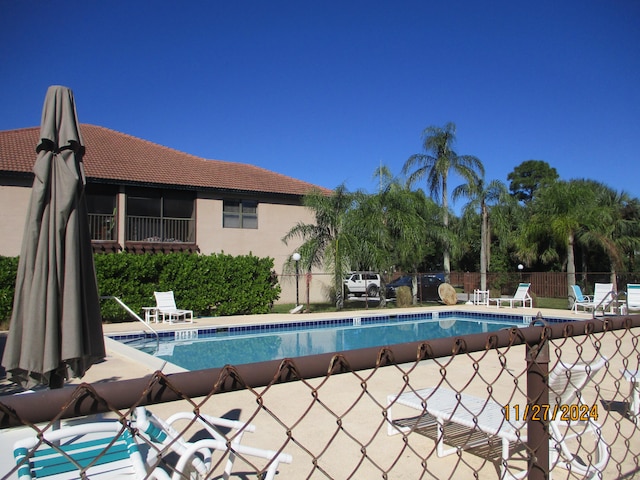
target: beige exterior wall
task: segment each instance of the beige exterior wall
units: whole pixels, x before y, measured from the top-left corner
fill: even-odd
[[[258,229],[222,228],[222,197],[200,194],[196,201],[196,226],[197,244],[203,254],[219,253],[223,252],[231,255],[243,255],[251,253],[259,257],[270,257],[274,259],[274,268],[278,276],[282,289],[279,303],[294,303],[296,298],[296,288],[295,275],[282,275],[284,264],[300,243],[295,240],[286,245],[281,240],[292,227],[299,222],[312,223],[314,219],[312,213],[305,207],[283,203],[272,203],[267,199],[258,203]],[[15,181],[13,185],[6,185],[7,181],[3,179],[4,185],[0,185],[0,256],[16,256],[20,254],[23,232],[31,191],[31,181]],[[326,301],[327,286],[331,280],[330,276],[314,273],[311,278],[310,287],[310,302]],[[118,196],[118,238],[120,245],[124,245],[125,201],[125,194],[121,192]],[[301,272],[298,281],[300,303],[305,303],[307,298],[306,276]]]
[[[27,185],[0,185],[0,256],[16,257],[20,254],[24,229],[31,192],[31,182]]]
[[[291,228],[299,222],[312,223],[314,219],[312,212],[302,206],[276,203],[258,202],[258,229],[223,228],[223,198],[200,196],[197,200],[196,209],[197,221],[196,226],[197,244],[202,254],[221,253],[232,255],[244,255],[250,253],[258,257],[270,257],[274,259],[274,269],[278,275],[282,290],[279,303],[295,303],[296,293],[295,275],[282,275],[285,263],[301,241],[295,240],[286,245],[281,240]],[[326,283],[325,276],[313,274],[310,287],[310,302],[326,301]],[[298,282],[300,303],[305,303],[307,296],[306,277],[300,274]]]

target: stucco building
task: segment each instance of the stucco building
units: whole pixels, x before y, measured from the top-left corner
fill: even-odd
[[[275,271],[280,274],[286,261],[295,250],[296,245],[285,245],[281,239],[296,223],[313,223],[313,214],[302,205],[302,196],[318,186],[251,165],[215,160],[207,160],[99,126],[82,124],[81,129],[86,149],[84,165],[87,182],[86,191],[94,250],[109,252],[130,251],[143,253],[152,252],[189,251],[207,254],[224,252],[233,255],[252,254],[256,256],[274,258]],[[36,158],[35,148],[39,140],[39,127],[0,131],[0,256],[19,256],[33,177],[32,169]],[[295,282],[290,278],[282,278],[282,302],[295,302]],[[312,302],[323,297],[324,285],[322,276],[314,276],[311,291]],[[300,279],[301,296],[306,298],[305,281]]]

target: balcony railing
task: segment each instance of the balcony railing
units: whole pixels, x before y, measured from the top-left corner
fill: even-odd
[[[89,226],[92,240],[97,241],[117,241],[117,236],[115,216],[112,214],[90,214],[88,215],[89,219]]]
[[[126,240],[132,242],[169,243],[191,243],[195,242],[195,225],[193,219],[178,218],[135,216],[127,216],[127,221]]]

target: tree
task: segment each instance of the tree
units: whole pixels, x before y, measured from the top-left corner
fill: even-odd
[[[507,177],[510,182],[509,188],[513,195],[520,201],[527,203],[532,200],[536,192],[539,188],[553,184],[559,177],[557,171],[546,162],[541,160],[526,160],[514,169]]]
[[[638,200],[631,198],[626,192],[618,192],[599,182],[588,180],[579,180],[585,187],[591,189],[595,194],[595,204],[597,208],[597,215],[594,215],[590,228],[586,230],[581,239],[586,246],[599,247],[603,250],[609,260],[611,281],[617,291],[617,272],[624,271],[627,258],[640,248],[640,241]]]
[[[382,167],[374,173],[380,180],[380,188],[377,194],[369,195],[361,193],[357,194],[357,206],[350,216],[350,225],[357,239],[357,256],[351,259],[359,258],[361,264],[383,271],[389,271],[394,267],[406,272],[416,272],[425,257],[428,247],[425,238],[435,236],[438,228],[431,228],[433,222],[428,216],[434,212],[428,205],[436,205],[420,191],[412,191],[398,179],[392,176],[387,167]],[[414,300],[417,293],[417,285],[414,291]]]
[[[481,285],[481,290],[487,290],[487,274],[490,264],[490,255],[491,235],[489,207],[493,204],[505,201],[508,193],[505,185],[501,182],[497,180],[493,180],[487,185],[482,177],[476,180],[460,185],[453,190],[452,195],[453,201],[461,197],[465,197],[471,200],[466,208],[472,210],[480,210],[481,220],[480,261]]]
[[[316,190],[312,191],[303,198],[303,204],[314,212],[315,218],[315,224],[298,223],[281,239],[286,245],[293,237],[302,239],[303,243],[298,250],[301,256],[300,265],[310,271],[312,267],[323,267],[325,271],[332,272],[336,298],[336,306],[341,309],[343,305],[343,279],[349,264],[349,254],[353,250],[354,238],[350,235],[347,226],[347,215],[354,206],[354,195],[348,192],[343,184],[335,189],[331,195],[326,195]]]
[[[589,229],[596,225],[601,214],[597,205],[596,194],[593,186],[581,181],[560,181],[540,189],[532,203],[532,214],[529,221],[524,225],[520,239],[521,254],[527,257],[529,261],[538,258],[546,262],[559,259],[564,257],[568,286],[576,284],[575,251],[575,245]]]
[[[443,225],[446,232],[449,228],[448,186],[449,174],[452,170],[470,182],[484,175],[484,167],[477,157],[466,155],[458,155],[453,149],[456,138],[456,127],[454,123],[450,122],[443,127],[431,126],[424,130],[422,136],[424,153],[410,155],[403,167],[403,173],[408,175],[408,185],[411,186],[426,177],[428,191],[437,201],[440,196],[443,218]],[[443,265],[446,281],[450,280],[450,242],[445,241],[443,252]]]
[[[491,242],[490,259],[491,261],[489,265],[491,272],[504,272],[513,271],[514,265],[524,260],[517,254],[518,246],[518,238],[520,233],[530,218],[530,210],[524,205],[517,201],[516,197],[508,195],[499,202],[491,206],[490,212],[491,220],[490,228]]]

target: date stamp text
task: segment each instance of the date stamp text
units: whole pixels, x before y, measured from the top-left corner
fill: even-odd
[[[597,420],[598,416],[598,404],[591,406],[583,404],[564,404],[560,405],[536,404],[532,405],[506,404],[503,409],[506,421],[526,421],[530,420],[537,421],[580,421]]]

